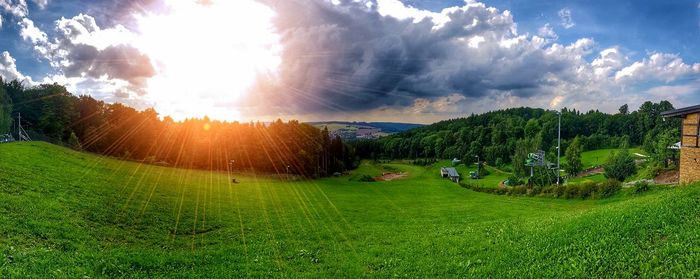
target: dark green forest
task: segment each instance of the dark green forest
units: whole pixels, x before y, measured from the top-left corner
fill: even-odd
[[[556,111],[534,108],[521,107],[489,112],[464,118],[447,120],[375,140],[361,140],[353,143],[358,155],[365,158],[380,159],[448,159],[457,158],[466,163],[476,162],[477,158],[493,166],[501,166],[508,165],[515,161],[524,162],[528,153],[538,150],[545,150],[550,161],[555,161],[557,141],[558,115]],[[666,147],[679,139],[679,119],[665,119],[660,116],[661,112],[673,109],[672,104],[666,100],[658,103],[644,102],[637,111],[630,111],[627,105],[621,106],[616,114],[609,114],[594,110],[586,112],[563,108],[561,118],[562,156],[570,143],[578,136],[583,151],[605,148],[613,148],[641,146],[651,154],[665,153]],[[511,164],[518,175],[525,171],[523,164]]]
[[[120,158],[158,164],[190,168],[221,170],[249,170],[283,174],[288,173],[313,177],[324,176],[343,171],[354,167],[356,158],[351,148],[339,138],[331,138],[327,130],[320,130],[310,125],[298,121],[263,123],[222,122],[206,119],[189,119],[177,123],[169,117],[160,118],[154,109],[139,111],[119,103],[108,104],[88,96],[75,96],[68,92],[65,87],[54,84],[45,84],[27,88],[17,81],[4,82],[0,78],[0,134],[15,130],[14,118],[19,112],[22,117],[22,125],[31,138],[69,146],[73,148]]]

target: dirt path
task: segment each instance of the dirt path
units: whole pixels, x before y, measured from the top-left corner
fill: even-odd
[[[584,171],[578,174],[576,177],[584,177],[597,174],[601,174],[605,172],[604,171],[603,167],[596,167]]]
[[[679,181],[679,171],[677,170],[674,170],[670,171],[665,171],[661,173],[656,177],[654,179],[655,184],[677,184]]]
[[[402,173],[384,173],[383,175],[376,177],[375,178],[376,181],[389,181],[397,179],[399,179],[407,177],[408,173],[404,172],[400,172]]]

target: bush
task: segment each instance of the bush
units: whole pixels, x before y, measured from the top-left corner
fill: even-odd
[[[71,132],[68,142],[69,147],[75,150],[79,150],[78,151],[82,150],[82,146],[78,138],[74,132]]]
[[[594,182],[585,182],[583,183],[578,185],[579,191],[579,196],[581,199],[585,199],[593,196],[596,187],[596,183]]]
[[[579,195],[580,192],[578,183],[573,185],[569,185],[565,186],[562,187],[565,187],[564,198],[568,199],[581,197]]]
[[[518,177],[513,175],[513,176],[508,177],[507,181],[506,186],[515,186],[522,185],[525,183]]]
[[[634,189],[635,193],[640,193],[645,192],[651,189],[651,186],[648,182],[644,181],[639,181],[634,184]]]
[[[603,198],[612,196],[618,192],[622,189],[622,184],[620,181],[613,179],[608,179],[608,180],[601,182],[596,186],[598,187],[597,191],[600,195],[600,197],[604,197]]]
[[[364,174],[366,175],[361,175],[357,180],[361,182],[374,182],[376,181],[372,176],[368,175]]]
[[[511,193],[513,195],[524,195],[527,193],[528,189],[528,187],[526,186],[516,186],[512,188]]]
[[[662,169],[663,169],[661,165],[655,162],[650,162],[647,166],[640,170],[638,177],[642,179],[652,179],[659,175]]]
[[[633,158],[625,148],[622,151],[612,154],[604,166],[606,178],[615,179],[619,181],[624,181],[628,177],[632,175],[636,172],[636,166]]]
[[[622,183],[614,179],[610,179],[599,183],[591,182],[586,182],[579,184],[562,185],[558,186],[554,185],[545,187],[528,185],[521,185],[512,187],[498,188],[492,188],[484,187],[463,182],[458,183],[463,187],[478,192],[489,193],[501,195],[522,196],[536,196],[536,195],[548,197],[572,199],[575,198],[585,199],[590,198],[602,198],[609,197],[620,191],[622,187]]]
[[[554,195],[554,197],[564,197],[564,196],[566,192],[566,187],[564,186],[553,186],[552,192]]]

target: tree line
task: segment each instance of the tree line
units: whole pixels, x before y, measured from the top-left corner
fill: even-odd
[[[284,174],[288,173],[310,177],[326,176],[356,167],[355,151],[338,137],[331,138],[327,129],[321,130],[308,124],[293,120],[286,122],[279,120],[269,123],[242,123],[193,118],[178,122],[169,117],[160,118],[154,109],[139,111],[119,103],[109,104],[85,95],[79,97],[69,93],[65,87],[55,84],[46,84],[28,87],[17,81],[6,82],[0,79],[0,134],[12,130],[16,113],[21,113],[23,126],[32,138],[69,146],[74,148],[101,154],[151,163],[190,168],[218,170],[249,170]]]
[[[523,165],[528,154],[540,150],[546,151],[546,157],[551,163],[556,161],[557,134],[559,116],[556,111],[534,108],[521,107],[495,111],[463,118],[447,120],[375,140],[360,140],[352,143],[359,157],[373,159],[448,159],[457,158],[468,164],[476,162],[477,158],[493,166],[509,166],[518,176],[526,176],[529,170]],[[613,148],[641,146],[651,154],[655,154],[661,161],[667,154],[667,147],[678,140],[680,123],[677,119],[662,119],[660,112],[673,109],[672,104],[666,100],[658,103],[644,102],[637,111],[630,111],[628,105],[623,105],[617,113],[609,114],[594,110],[586,112],[564,108],[561,112],[562,157],[571,143],[575,145],[572,155],[584,151],[605,148]]]

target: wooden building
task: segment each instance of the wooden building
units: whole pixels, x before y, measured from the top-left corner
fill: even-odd
[[[661,113],[662,117],[676,117],[682,119],[681,131],[680,158],[679,162],[680,170],[680,183],[690,183],[700,181],[700,105],[674,110]]]

